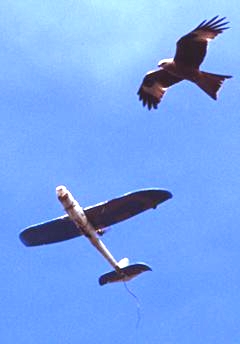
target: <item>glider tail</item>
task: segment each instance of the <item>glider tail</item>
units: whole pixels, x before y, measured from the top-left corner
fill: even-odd
[[[117,272],[116,270],[106,273],[99,278],[99,283],[100,285],[104,285],[108,283],[119,282],[121,281],[124,282],[128,281],[142,273],[146,271],[151,271],[152,269],[147,265],[143,263],[137,263],[135,264],[127,265],[123,267],[119,266],[119,268]],[[123,258],[119,263],[126,264],[124,263],[128,264],[129,262],[127,258]]]
[[[215,100],[217,99],[217,93],[220,88],[222,85],[225,79],[228,79],[232,77],[232,76],[223,75],[219,75],[206,72],[200,72],[199,79],[196,83],[198,86],[212,98]]]

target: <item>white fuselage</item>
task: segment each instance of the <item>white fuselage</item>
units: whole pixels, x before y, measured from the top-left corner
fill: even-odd
[[[97,230],[88,220],[85,214],[83,208],[79,204],[73,197],[71,193],[67,190],[65,186],[60,186],[56,188],[57,197],[62,204],[65,210],[71,219],[79,229],[80,233],[87,237],[90,241],[94,247],[96,247],[99,252],[103,255],[117,272],[121,271],[118,263],[109,251],[104,244],[99,238],[96,232]]]

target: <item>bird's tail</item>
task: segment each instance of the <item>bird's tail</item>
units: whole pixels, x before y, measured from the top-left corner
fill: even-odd
[[[201,71],[199,75],[199,78],[197,82],[196,82],[198,86],[212,98],[215,100],[217,99],[217,93],[223,83],[224,80],[227,79],[231,78],[232,76],[223,75],[219,75]]]

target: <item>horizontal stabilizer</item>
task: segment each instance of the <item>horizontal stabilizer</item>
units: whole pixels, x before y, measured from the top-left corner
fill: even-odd
[[[118,282],[122,281],[123,282],[127,281],[146,271],[153,271],[150,267],[143,263],[135,263],[137,264],[132,264],[120,269],[120,272],[116,272],[115,270],[107,273],[103,275],[99,278],[99,283],[100,285],[104,285],[108,283]]]

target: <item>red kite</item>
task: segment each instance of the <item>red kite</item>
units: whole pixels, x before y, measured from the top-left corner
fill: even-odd
[[[188,80],[196,84],[212,98],[215,100],[217,99],[217,93],[225,79],[231,78],[231,76],[225,75],[219,75],[201,71],[199,69],[200,64],[202,63],[206,54],[208,42],[213,39],[224,30],[229,28],[225,26],[229,23],[224,21],[226,17],[218,19],[220,17],[216,16],[208,21],[205,20],[192,31],[178,40],[176,52],[174,58],[161,60],[157,65],[162,68],[160,69],[148,72],[145,76],[138,92],[139,98],[143,102],[143,106],[147,105],[149,110],[153,108],[156,109],[167,89],[174,84],[183,80]]]

